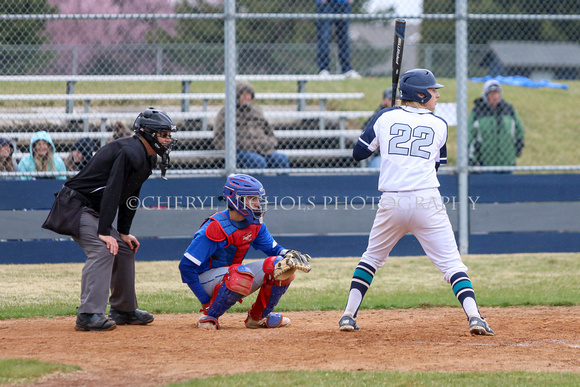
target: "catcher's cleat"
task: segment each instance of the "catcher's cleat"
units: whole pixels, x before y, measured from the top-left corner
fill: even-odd
[[[116,323],[112,320],[106,317],[101,313],[90,314],[92,313],[79,313],[77,316],[75,328],[76,331],[107,331],[112,330],[116,328]]]
[[[207,315],[204,315],[199,318],[198,323],[198,328],[209,330],[217,330],[220,328],[218,319]]]
[[[471,335],[475,335],[494,336],[494,332],[489,326],[485,319],[481,317],[474,316],[469,318],[469,322],[470,330]]]
[[[271,313],[267,316],[257,321],[252,319],[249,312],[245,322],[246,327],[251,329],[266,328],[277,328],[286,326],[290,324],[291,320],[279,313]]]
[[[361,328],[357,325],[356,320],[350,315],[346,314],[344,315],[343,315],[339,321],[339,325],[340,331],[344,331],[349,332],[361,330],[359,329]]]
[[[115,309],[111,308],[109,312],[109,318],[114,320],[117,325],[127,325],[125,324],[134,325],[145,325],[150,323],[154,321],[154,316],[149,312],[137,309],[135,311],[129,312],[119,311]]]

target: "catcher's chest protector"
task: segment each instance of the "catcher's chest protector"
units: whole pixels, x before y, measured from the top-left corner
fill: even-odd
[[[205,231],[206,235],[210,240],[219,241],[227,240],[227,245],[223,248],[229,253],[233,253],[233,257],[229,265],[237,264],[241,263],[251,245],[251,243],[257,236],[261,226],[252,224],[240,230],[233,225],[224,213],[220,212],[210,216],[209,222],[210,222]]]

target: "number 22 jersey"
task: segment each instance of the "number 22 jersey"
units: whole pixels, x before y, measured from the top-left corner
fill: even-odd
[[[381,110],[367,126],[355,145],[353,152],[353,157],[358,160],[369,157],[374,151],[380,148],[381,160],[379,183],[379,191],[408,191],[440,187],[436,174],[436,170],[440,164],[446,164],[447,160],[446,144],[448,129],[447,123],[427,109],[404,106]]]

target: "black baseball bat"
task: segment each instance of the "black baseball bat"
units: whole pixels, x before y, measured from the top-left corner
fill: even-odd
[[[397,19],[395,22],[394,45],[393,46],[392,69],[392,107],[394,107],[396,102],[397,91],[400,75],[403,53],[405,35],[406,21],[402,19]]]

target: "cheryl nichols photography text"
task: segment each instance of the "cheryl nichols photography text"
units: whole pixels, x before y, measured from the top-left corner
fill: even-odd
[[[282,196],[266,197],[267,201],[264,206],[266,210],[298,210],[307,211],[316,209],[329,210],[353,210],[358,211],[366,209],[375,210],[379,208],[387,209],[392,208],[406,209],[437,208],[445,206],[447,210],[455,210],[459,203],[457,196],[411,196],[400,195],[396,196],[311,196]],[[219,200],[215,197],[185,196],[146,196],[142,198],[133,196],[126,200],[129,208],[134,209],[157,210],[161,209],[176,210],[213,210],[218,211],[225,208],[225,202]],[[473,197],[469,196],[469,207],[475,211],[480,196]]]

